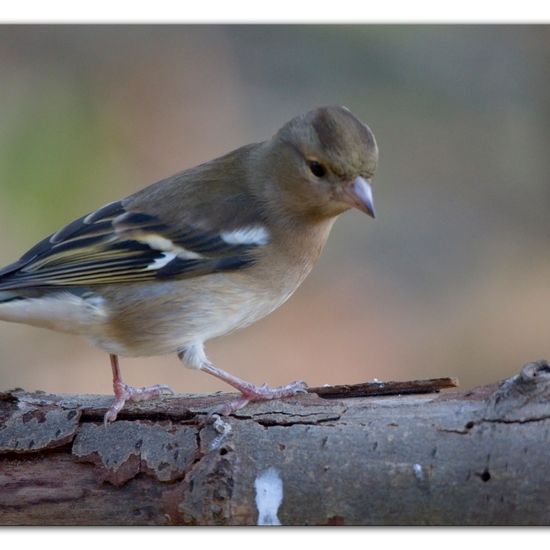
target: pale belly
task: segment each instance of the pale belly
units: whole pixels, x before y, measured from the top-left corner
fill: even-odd
[[[160,286],[152,296],[149,291],[146,298],[140,295],[139,286],[129,292],[124,301],[124,307],[118,307],[116,303],[106,306],[111,308],[108,314],[109,322],[103,324],[92,334],[87,335],[93,344],[110,353],[126,356],[149,356],[175,353],[196,343],[200,343],[245,327],[266,316],[285,302],[296,289],[299,283],[287,284],[276,292],[248,284],[241,277],[209,276],[209,281],[202,280],[200,284],[194,280],[187,281],[185,285],[170,283]],[[220,277],[226,277],[222,291],[216,283]]]

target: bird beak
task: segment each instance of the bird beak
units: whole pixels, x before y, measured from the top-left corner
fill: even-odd
[[[343,201],[351,206],[360,210],[375,219],[375,213],[374,202],[371,185],[369,181],[359,176],[346,186],[342,197]]]

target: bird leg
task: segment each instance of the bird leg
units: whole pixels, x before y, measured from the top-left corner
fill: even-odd
[[[106,425],[110,422],[114,421],[127,400],[136,402],[145,400],[154,399],[160,396],[164,393],[174,394],[172,389],[165,385],[157,385],[140,388],[131,387],[124,383],[122,379],[118,361],[118,356],[114,354],[110,354],[110,358],[113,376],[113,385],[115,400],[107,412],[104,417],[104,424]]]
[[[224,415],[228,415],[245,406],[250,402],[277,399],[294,396],[299,393],[307,393],[307,384],[302,381],[296,381],[284,386],[273,388],[268,387],[266,384],[259,386],[254,385],[216,367],[208,361],[203,361],[198,369],[212,375],[232,386],[241,392],[242,396],[228,403],[223,405],[221,409],[215,412]]]

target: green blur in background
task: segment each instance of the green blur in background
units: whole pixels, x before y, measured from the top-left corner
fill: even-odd
[[[14,261],[34,243],[71,220],[157,180],[248,143],[269,138],[287,119],[323,104],[346,105],[373,129],[380,147],[380,163],[374,186],[378,217],[375,222],[355,211],[337,221],[320,263],[300,290],[280,310],[248,329],[209,343],[208,353],[217,365],[255,383],[279,384],[302,378],[312,385],[458,375],[463,387],[492,382],[517,372],[524,362],[550,356],[550,123],[550,34],[548,26],[115,26],[42,26],[0,26],[0,265]],[[18,386],[60,392],[111,393],[108,356],[76,337],[0,322],[0,390]],[[175,357],[122,360],[126,382],[136,385],[167,383],[179,392],[229,389],[203,374],[185,369]]]

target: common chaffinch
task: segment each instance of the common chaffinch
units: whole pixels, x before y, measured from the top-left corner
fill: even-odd
[[[322,107],[290,120],[268,141],[246,145],[221,157],[161,180],[126,198],[104,206],[72,222],[34,246],[16,262],[0,270],[0,319],[83,335],[110,354],[115,400],[105,416],[105,422],[114,421],[126,400],[137,401],[156,397],[172,390],[164,385],[133,389],[122,381],[117,356],[148,356],[176,353],[186,366],[209,373],[235,387],[242,395],[223,409],[227,413],[254,401],[286,397],[305,391],[306,385],[301,381],[277,388],[257,387],[215,367],[205,356],[204,342],[246,326],[262,318],[284,303],[304,280],[319,257],[336,217],[353,206],[374,218],[371,182],[377,164],[378,150],[373,133],[345,107]]]

